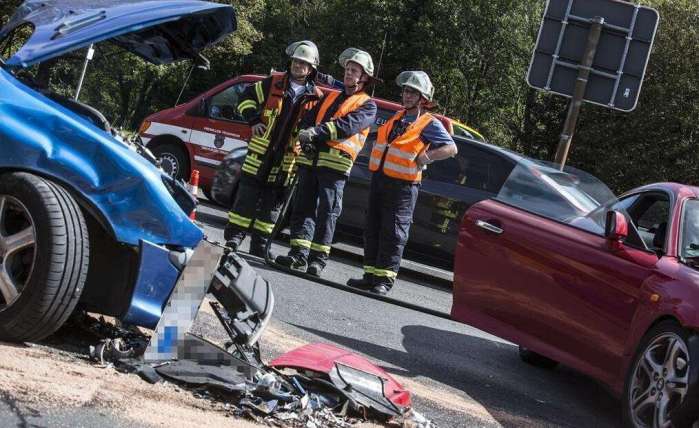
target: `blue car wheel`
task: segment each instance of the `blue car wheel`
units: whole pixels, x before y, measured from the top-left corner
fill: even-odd
[[[0,174],[0,340],[17,341],[37,341],[51,334],[59,328],[71,314],[80,298],[88,271],[89,257],[89,239],[85,220],[76,201],[67,191],[57,184],[27,173]]]

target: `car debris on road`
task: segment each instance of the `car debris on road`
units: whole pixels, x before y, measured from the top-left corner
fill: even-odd
[[[209,275],[210,283],[202,290],[211,292],[217,301],[210,304],[231,339],[222,347],[189,332],[173,329],[172,321],[188,330],[203,298],[200,275],[194,280],[186,272],[176,286],[153,337],[149,337],[140,330],[108,325],[101,320],[83,316],[80,325],[102,339],[90,349],[91,358],[103,367],[137,374],[150,383],[166,381],[188,386],[197,396],[223,402],[232,416],[243,417],[265,425],[284,427],[330,427],[345,428],[364,421],[375,421],[389,426],[430,428],[436,425],[412,409],[410,393],[382,369],[360,356],[328,344],[309,344],[287,353],[266,364],[261,360],[258,341],[271,315],[274,299],[269,285],[238,254],[223,254],[217,269]],[[194,255],[188,266],[197,266],[200,259],[212,255],[205,252]],[[161,332],[169,332],[164,343]]]

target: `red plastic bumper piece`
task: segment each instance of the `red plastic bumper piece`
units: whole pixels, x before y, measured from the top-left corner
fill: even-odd
[[[302,369],[329,374],[334,367],[336,362],[361,371],[369,373],[385,379],[385,395],[391,402],[400,407],[407,408],[411,406],[411,400],[410,393],[388,373],[365,358],[343,349],[327,344],[317,343],[303,346],[282,355],[271,362],[270,366],[280,369],[285,368]]]

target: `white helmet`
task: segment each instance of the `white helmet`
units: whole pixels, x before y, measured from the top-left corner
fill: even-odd
[[[402,87],[408,86],[418,91],[430,102],[433,100],[434,92],[434,88],[428,75],[422,71],[402,71],[395,80],[398,86]]]
[[[354,48],[346,48],[340,55],[338,60],[341,66],[345,68],[348,61],[354,62],[358,64],[363,68],[365,73],[374,78],[374,67],[372,58],[370,54],[364,51]]]
[[[315,68],[319,65],[319,52],[317,46],[313,42],[306,40],[305,40],[292,43],[287,47],[285,53],[291,58],[303,61],[310,64]]]

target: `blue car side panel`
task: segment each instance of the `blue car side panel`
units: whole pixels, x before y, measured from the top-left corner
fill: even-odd
[[[122,319],[125,323],[137,325],[152,329],[156,326],[161,317],[163,308],[176,283],[180,273],[169,260],[169,251],[146,241],[141,241],[140,252],[140,263],[134,290],[129,308]]]
[[[111,228],[118,242],[138,246],[142,239],[155,243],[193,248],[204,238],[201,230],[193,224],[171,196],[162,181],[162,172],[106,133],[72,112],[24,85],[4,70],[0,69],[0,169],[16,169],[35,172],[44,176],[53,177],[69,186],[98,209]]]

